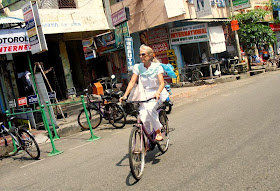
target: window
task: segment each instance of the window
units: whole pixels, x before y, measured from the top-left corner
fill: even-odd
[[[58,0],[58,3],[59,9],[64,8],[76,8],[76,4],[75,0]]]

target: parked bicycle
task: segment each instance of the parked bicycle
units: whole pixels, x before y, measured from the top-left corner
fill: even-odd
[[[23,128],[20,128],[16,126],[12,126],[11,130],[5,127],[3,122],[0,122],[0,134],[3,138],[5,143],[6,148],[9,144],[6,136],[10,136],[15,143],[16,148],[15,152],[9,153],[7,156],[15,155],[18,151],[23,150],[31,157],[35,159],[39,159],[40,157],[40,150],[38,145],[32,133],[29,131]],[[10,121],[15,118],[13,117],[11,117],[7,119]]]
[[[133,101],[129,102],[127,101],[125,102],[131,103],[135,103],[138,105],[137,110],[138,111],[137,122],[131,132],[129,139],[129,161],[131,172],[134,178],[137,180],[141,179],[141,178],[143,174],[145,162],[145,155],[147,151],[150,151],[154,149],[156,145],[158,146],[159,150],[163,153],[164,153],[168,150],[169,144],[169,132],[168,119],[164,109],[164,105],[159,106],[157,110],[161,124],[163,125],[161,132],[163,137],[163,141],[156,141],[155,138],[156,134],[155,133],[149,134],[144,125],[141,121],[139,115],[139,104],[142,103],[150,101],[155,98],[153,98],[143,101]]]
[[[93,100],[91,99],[89,94],[88,93],[88,89],[85,89],[84,91],[86,95],[87,99],[87,109],[88,115],[91,125],[93,129],[97,128],[101,123],[103,118],[108,121],[116,128],[122,128],[125,126],[126,122],[126,115],[123,109],[119,103],[116,103],[108,101],[112,99],[112,97],[110,96],[100,96],[101,100]],[[78,123],[82,128],[86,130],[90,128],[89,127],[85,113],[84,109],[83,108],[78,116]]]
[[[198,85],[202,83],[203,81],[203,74],[200,70],[196,65],[189,65],[181,69],[180,75],[179,75],[181,83],[182,82],[189,82],[195,84],[193,85]]]

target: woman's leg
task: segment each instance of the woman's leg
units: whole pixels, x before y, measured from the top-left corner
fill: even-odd
[[[151,130],[151,125],[153,129],[155,131],[160,130],[162,126],[159,120],[158,114],[156,110],[158,106],[158,103],[154,101],[152,101],[150,102],[141,104],[140,108],[140,118],[149,133],[153,132]]]

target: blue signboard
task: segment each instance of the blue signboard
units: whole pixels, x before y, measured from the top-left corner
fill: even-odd
[[[125,37],[125,50],[127,61],[128,71],[132,71],[133,67],[135,64],[134,54],[133,45],[133,38],[129,36],[127,37]]]
[[[38,103],[38,99],[37,95],[30,95],[32,96],[28,96],[27,100],[28,98],[28,103],[31,104],[33,104]]]

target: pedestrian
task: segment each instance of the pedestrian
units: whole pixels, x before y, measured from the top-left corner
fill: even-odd
[[[160,94],[164,89],[165,83],[164,85],[164,80],[163,76],[164,70],[158,60],[154,57],[152,48],[145,45],[140,45],[140,55],[141,63],[134,66],[133,70],[133,74],[130,81],[124,94],[120,99],[120,102],[127,99],[127,97],[130,93],[138,79],[142,85],[143,91],[142,91],[144,95],[141,95],[141,100],[146,100],[155,97],[157,101],[152,100],[148,102],[141,103],[139,109],[140,118],[145,127],[150,134],[151,132],[151,126],[156,133],[156,140],[160,142],[163,138],[160,130],[162,126],[159,120],[158,114],[156,110],[160,102],[164,101],[168,97],[168,92]]]

